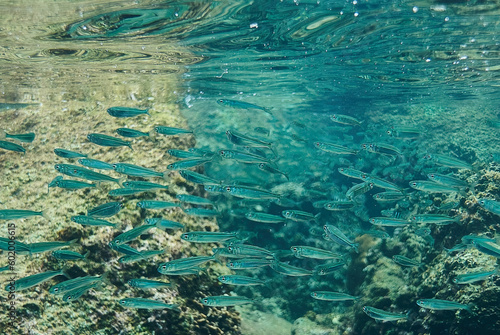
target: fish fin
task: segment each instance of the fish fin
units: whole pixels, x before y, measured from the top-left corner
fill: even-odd
[[[45,219],[50,221],[51,218],[50,217],[47,212],[47,210],[43,210],[42,213],[42,217],[46,218]]]
[[[115,182],[120,186],[122,185],[122,183],[126,181],[126,176],[119,178],[118,181]]]

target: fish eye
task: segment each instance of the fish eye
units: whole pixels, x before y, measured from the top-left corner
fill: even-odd
[[[121,300],[118,302],[122,305],[126,304],[125,303],[125,300]]]
[[[217,101],[222,103],[224,100],[222,99],[220,99]]]
[[[183,238],[186,239],[190,236],[186,233],[187,234],[183,234]]]
[[[206,299],[203,299],[203,303],[208,304],[208,299],[204,298]]]
[[[319,295],[315,292],[313,292],[313,296],[315,296],[315,297]]]
[[[391,130],[387,130],[386,132],[389,136],[392,132]]]
[[[417,217],[415,216],[414,215],[412,219],[414,220],[417,220]]]
[[[228,246],[227,249],[230,253],[231,252],[233,251],[233,247],[232,246]]]
[[[454,283],[457,283],[458,281],[455,277],[453,280]]]
[[[233,262],[229,262],[231,263],[228,263],[230,267],[234,267],[234,263]]]
[[[417,186],[417,183],[415,182],[411,184],[413,185],[411,186]]]
[[[259,166],[261,168],[265,167],[264,166],[264,163],[260,163]]]
[[[231,192],[231,187],[226,187],[226,191],[229,192]]]
[[[53,290],[54,292],[58,292],[59,290],[59,288],[58,287],[54,287]]]
[[[222,281],[226,281],[226,277],[224,276],[222,276],[221,279]]]
[[[164,270],[166,270],[166,265],[162,265],[161,268]]]
[[[72,297],[70,294],[67,298],[68,302],[69,301],[73,298]]]
[[[112,168],[116,170],[117,166],[116,164],[112,164]]]
[[[296,247],[292,247],[292,251],[297,251],[297,248]]]

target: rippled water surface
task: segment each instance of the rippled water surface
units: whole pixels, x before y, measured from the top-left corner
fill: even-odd
[[[496,238],[500,210],[482,205],[480,199],[500,200],[498,189],[500,156],[498,107],[500,100],[500,2],[492,0],[452,1],[290,1],[70,1],[4,1],[0,2],[0,128],[10,134],[35,132],[36,138],[23,155],[0,149],[0,209],[46,209],[49,219],[1,220],[0,236],[11,234],[5,223],[15,221],[17,239],[26,243],[78,240],[71,248],[89,256],[88,261],[61,263],[47,253],[17,257],[15,272],[20,277],[65,267],[70,277],[107,274],[105,288],[93,290],[76,302],[68,303],[48,293],[51,282],[18,293],[14,300],[1,293],[5,316],[10,301],[16,301],[15,327],[5,318],[0,324],[8,333],[55,334],[266,334],[476,334],[479,325],[485,325],[482,334],[495,334],[500,330],[498,278],[458,287],[452,280],[460,274],[497,268],[498,258],[471,245],[459,254],[444,251],[460,243],[461,237],[470,234]],[[210,263],[199,276],[167,277],[158,274],[157,264],[182,257],[208,255],[223,244],[197,244],[181,241],[179,231],[155,232],[130,243],[141,251],[165,249],[167,254],[132,265],[118,264],[119,255],[107,246],[119,233],[141,224],[147,217],[160,216],[183,223],[186,231],[235,231],[249,244],[265,248],[283,263],[312,271],[326,261],[290,256],[290,247],[301,245],[341,252],[345,266],[331,275],[288,276],[269,267],[236,272],[225,267],[226,257]],[[229,186],[251,187],[278,195],[279,200],[253,196],[233,197],[226,187],[218,194],[183,179],[176,171],[167,171],[168,192],[148,193],[130,197],[110,198],[108,184],[92,190],[46,192],[47,184],[57,176],[54,163],[78,164],[55,156],[53,148],[71,149],[110,163],[125,162],[161,171],[177,160],[165,150],[195,148],[214,152],[214,158],[194,170]],[[213,218],[190,217],[179,209],[153,213],[135,208],[137,200],[174,200],[182,192],[212,199],[220,216]],[[378,202],[374,196],[385,189],[375,183],[361,196],[348,199],[349,190],[361,181],[338,173],[338,168],[353,168],[391,183],[402,192],[401,200]],[[115,218],[118,228],[81,227],[68,219],[107,201],[123,201],[125,209]],[[151,132],[149,139],[131,139],[133,149],[96,147],[85,138],[90,132],[112,135],[118,126]],[[458,178],[466,184],[451,192],[419,191],[411,187],[411,180],[426,180],[432,172]],[[129,297],[141,297],[179,304],[181,311],[126,309],[117,300]],[[258,224],[244,215],[253,212],[279,215],[289,209],[311,213],[308,220]],[[474,305],[474,313],[428,310],[416,305],[417,299],[442,299]],[[383,239],[371,237],[370,218],[384,216],[384,210],[412,224],[401,228],[387,227],[377,230],[389,234]],[[231,294],[253,299],[254,303],[236,308],[202,306],[201,297]],[[138,277],[176,282],[177,289],[144,291],[130,288],[126,281]],[[266,280],[265,286],[228,286],[217,282],[217,276],[238,273]],[[112,119],[105,111],[114,105],[150,109],[150,115],[129,119]],[[363,305],[403,314],[396,322],[376,323],[363,312]],[[358,245],[358,251],[324,237],[323,225],[335,225]],[[312,291],[338,291],[358,297],[354,302],[325,302],[311,298]],[[455,221],[447,225],[416,223],[411,217],[418,214],[451,215]],[[169,137],[153,134],[154,125],[191,129],[193,134]],[[258,163],[224,158],[221,149],[250,154]],[[260,139],[242,145],[228,141],[227,130]],[[392,261],[394,254],[421,261],[418,267],[403,267]],[[432,155],[444,155],[471,165],[471,169],[444,164]],[[326,210],[324,203],[345,200],[351,208],[341,211]],[[319,147],[321,143],[343,146],[343,154]],[[334,122],[332,115],[348,116],[348,122]],[[387,150],[370,153],[369,144]],[[0,282],[7,283],[8,275],[1,272]],[[403,136],[406,129],[418,135]],[[2,252],[0,268],[6,263]]]

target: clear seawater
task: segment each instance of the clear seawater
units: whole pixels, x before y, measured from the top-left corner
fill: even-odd
[[[1,292],[1,334],[486,334],[500,332],[500,284],[495,274],[482,281],[458,285],[452,281],[457,275],[495,269],[499,260],[471,245],[457,252],[445,252],[470,234],[496,239],[500,210],[482,208],[479,199],[500,200],[499,84],[500,58],[500,2],[491,0],[451,1],[362,1],[120,1],[0,1],[0,6],[0,128],[9,134],[36,133],[35,142],[22,144],[25,154],[0,149],[0,209],[45,210],[48,217],[0,221],[0,238],[13,234],[24,243],[78,240],[66,249],[89,254],[87,261],[57,261],[49,252],[16,256],[14,272],[18,277],[64,268],[70,277],[106,275],[105,283],[70,304],[47,290],[65,278],[60,276],[10,297]],[[121,232],[142,224],[146,218],[159,216],[185,224],[186,231],[220,230],[248,238],[244,242],[273,252],[277,261],[311,271],[328,261],[294,257],[289,251],[292,246],[308,246],[341,253],[346,265],[329,275],[288,276],[267,267],[237,271],[226,268],[226,258],[206,264],[199,276],[163,276],[156,271],[158,264],[182,257],[212,255],[212,248],[224,246],[220,243],[198,244],[181,241],[181,231],[156,229],[129,243],[140,250],[166,249],[165,254],[129,265],[117,262],[122,255],[110,249],[108,243]],[[212,160],[193,170],[220,181],[219,185],[256,188],[279,195],[280,200],[236,198],[223,189],[221,194],[205,192],[203,185],[184,180],[176,171],[168,171],[169,179],[149,179],[169,186],[169,190],[116,198],[106,193],[116,186],[105,182],[97,188],[72,191],[46,187],[58,174],[54,164],[78,164],[76,159],[57,158],[54,148],[70,149],[110,163],[125,162],[164,172],[176,159],[165,150],[197,148],[215,153]],[[341,211],[325,210],[324,202],[344,200],[349,189],[363,181],[340,174],[338,168],[352,168],[393,183],[402,190],[403,198],[393,202],[375,201],[374,195],[385,190],[377,185],[351,201],[352,208]],[[137,209],[136,202],[150,199],[172,201],[181,193],[206,197],[214,202],[220,215],[212,219],[189,216],[179,208],[159,211]],[[86,139],[89,132],[118,136],[114,131],[121,126],[149,132],[159,125],[193,130],[193,134],[132,139],[132,149],[97,146]],[[69,219],[108,201],[123,201],[125,208],[111,220],[118,228],[81,226]],[[457,178],[467,183],[455,192],[425,192],[409,187],[412,180],[426,180],[432,172]],[[315,216],[312,220],[260,224],[244,217],[249,211],[280,215],[287,210],[305,211]],[[120,298],[141,297],[180,305],[181,313],[169,310],[129,309],[119,305]],[[234,308],[202,306],[199,299],[212,295],[237,295],[252,299],[253,303]],[[381,239],[366,233],[374,229],[369,218],[381,217],[390,210],[408,226],[377,228],[389,235]],[[425,309],[415,303],[420,299],[443,299],[470,305],[473,312]],[[177,288],[145,291],[131,288],[126,282],[134,277],[176,282]],[[233,273],[266,280],[266,285],[237,287],[221,284],[216,277]],[[220,150],[233,150],[259,157],[276,173],[260,170],[257,164],[221,158]],[[240,146],[228,141],[227,130],[271,142],[272,149]],[[115,106],[149,108],[150,116],[116,119],[105,111]],[[338,227],[352,242],[359,243],[358,251],[323,237],[324,224]],[[313,291],[336,291],[360,297],[354,301],[336,302],[312,299]],[[364,305],[403,315],[398,321],[377,322],[362,311]],[[421,214],[451,215],[457,221],[446,225],[412,222],[411,217]],[[354,154],[339,154],[317,149],[317,142],[338,145],[354,150]],[[460,160],[473,166],[469,170],[447,165],[429,155]],[[391,260],[397,254],[423,263],[417,267],[404,267]],[[238,108],[217,103],[222,99],[253,104],[256,108]],[[348,116],[361,122],[348,124],[331,121],[333,115]],[[15,304],[15,325],[9,325],[9,304]],[[371,144],[386,150],[378,154],[365,149]],[[5,287],[11,272],[1,272],[0,281]],[[0,268],[7,264],[7,251],[0,254]],[[417,136],[402,136],[410,128]],[[103,171],[114,177],[124,177],[113,171]],[[422,234],[420,228],[430,228],[430,235]]]

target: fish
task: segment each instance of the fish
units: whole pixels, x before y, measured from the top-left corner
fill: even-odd
[[[36,274],[21,278],[11,282],[5,286],[5,290],[9,292],[13,292],[18,291],[25,290],[43,283],[57,276],[62,275],[69,278],[67,274],[62,270],[58,270],[56,271],[48,271]]]
[[[323,228],[328,237],[333,241],[341,245],[345,246],[349,248],[353,248],[358,253],[358,249],[359,243],[352,242],[340,229],[335,226],[327,224],[322,227]]]
[[[93,184],[75,180],[63,179],[63,177],[61,176],[56,176],[48,185],[49,188],[53,187],[57,187],[65,189],[74,189],[91,188],[95,188],[98,186],[95,184]]]
[[[194,132],[192,131],[180,128],[171,127],[161,126],[155,126],[154,129],[155,132],[159,134],[166,135],[176,135],[187,134],[191,134]]]
[[[482,198],[477,200],[478,204],[484,209],[496,215],[499,215],[500,217],[500,202],[490,199]],[[1,219],[1,214],[0,217]]]
[[[499,258],[500,258],[500,245],[496,244],[492,242],[486,242],[478,240],[473,240],[472,244],[475,248],[481,252],[494,257]]]
[[[396,147],[389,144],[383,143],[364,143],[363,145],[362,143],[362,148],[372,153],[375,153],[390,156],[402,156],[402,153],[400,149]]]
[[[145,200],[144,200],[143,201],[139,201],[136,205],[138,207],[144,209],[160,210],[169,208],[180,207],[180,205],[181,204],[167,201]]]
[[[93,171],[89,169],[74,165],[68,164],[57,164],[53,167],[59,172],[69,176],[74,177],[85,179],[93,181],[97,181],[104,182],[102,181],[114,182],[120,185],[122,181],[121,179],[115,178]]]
[[[369,222],[374,225],[378,226],[395,227],[402,227],[410,224],[409,220],[392,218],[382,217],[374,217],[369,219]]]
[[[452,187],[468,187],[468,183],[467,182],[457,178],[446,175],[435,173],[431,173],[427,174],[427,176],[430,180],[439,184]]]
[[[24,209],[2,209],[4,210],[0,210],[0,220],[13,220],[30,218],[36,216],[41,216],[48,220],[49,218],[46,212],[44,211],[22,210]]]
[[[278,201],[282,198],[279,194],[257,188],[253,187],[237,186],[226,185],[224,188],[226,192],[233,196],[241,198],[249,199],[270,200],[274,201]]]
[[[145,309],[169,309],[177,312],[181,311],[178,304],[168,304],[157,300],[141,298],[126,298],[124,299],[120,299],[119,302],[120,305],[128,308]]]
[[[129,256],[143,256],[143,252],[138,251],[138,250],[133,248],[126,244],[122,244],[112,241],[108,243],[108,245],[111,249]]]
[[[188,170],[184,170],[180,169],[182,170],[178,170],[179,174],[185,179],[194,183],[201,184],[215,184],[213,185],[221,184],[221,181],[216,180],[207,176],[193,171]]]
[[[26,149],[25,149],[20,145],[12,142],[0,140],[0,149],[4,149],[9,151],[25,153],[26,151]]]
[[[103,281],[103,276],[82,276],[84,277],[79,277],[71,279],[66,280],[57,284],[53,286],[49,289],[49,293],[56,295],[61,295],[81,287],[93,284],[94,283]]]
[[[10,134],[2,130],[0,130],[0,139],[11,139],[16,140],[20,142],[27,143],[31,143],[34,141],[35,137],[35,133],[32,132],[23,134]]]
[[[343,266],[347,264],[342,260],[340,261],[316,266],[313,271],[313,274],[322,276],[331,274],[343,267]]]
[[[147,279],[137,278],[136,279],[132,279],[128,280],[127,284],[135,288],[144,289],[149,289],[156,288],[154,289],[166,288],[170,288],[174,285],[171,283]]]
[[[169,155],[177,158],[199,158],[204,157],[204,156],[195,152],[189,151],[180,150],[174,149],[170,149],[166,151]]]
[[[374,186],[388,190],[392,190],[401,192],[403,193],[404,192],[403,188],[395,184],[381,178],[371,175],[367,175],[364,180],[366,182],[372,183]]]
[[[114,131],[117,133],[117,134],[123,137],[132,138],[145,137],[149,137],[150,135],[149,133],[140,131],[138,130],[127,128],[119,128]]]
[[[355,204],[352,201],[348,200],[338,200],[336,201],[329,201],[323,204],[323,208],[330,211],[340,211],[347,210],[353,208]]]
[[[341,155],[345,154],[349,154],[356,155],[358,152],[358,150],[348,148],[348,147],[343,146],[335,144],[322,142],[314,142],[314,145],[316,148],[329,153]]]
[[[182,202],[192,204],[203,206],[211,206],[215,207],[215,204],[210,200],[202,197],[186,194],[177,194],[176,197],[178,199]]]
[[[409,127],[392,127],[386,131],[386,134],[392,137],[399,139],[410,140],[419,138],[423,132],[423,130],[419,128]]]
[[[381,202],[393,202],[398,201],[406,197],[407,196],[403,193],[399,191],[388,191],[379,193],[373,195],[373,199],[376,201]]]
[[[247,258],[241,258],[243,259],[236,260],[232,260],[226,263],[226,266],[230,269],[234,270],[251,269],[262,267],[270,265],[273,261],[270,259]]]
[[[154,225],[144,224],[133,228],[133,229],[127,231],[120,234],[114,238],[112,242],[116,244],[123,244],[133,240],[141,235],[146,233],[151,229],[155,227]]]
[[[297,222],[302,222],[317,221],[320,215],[320,213],[319,213],[315,215],[311,213],[303,211],[295,210],[283,210],[281,213],[284,218]]]
[[[347,199],[352,200],[361,195],[369,191],[373,188],[374,184],[370,182],[363,182],[365,183],[356,184],[353,186],[348,190],[347,189],[346,195]]]
[[[116,227],[116,224],[106,221],[106,220],[94,218],[90,216],[80,215],[76,215],[78,216],[73,216],[69,219],[74,222],[82,225],[99,226],[103,226]]]
[[[342,255],[331,251],[318,248],[314,247],[304,246],[293,246],[290,248],[296,258],[308,258],[325,260],[326,259],[342,259],[343,257]]]
[[[31,254],[35,254],[40,253],[56,250],[76,244],[77,239],[73,239],[73,240],[67,242],[59,241],[37,242],[28,244],[30,251]]]
[[[238,243],[234,243],[229,245],[224,248],[223,252],[227,257],[252,258],[275,258],[275,253],[268,250],[264,248],[252,245]],[[221,255],[220,251],[218,255]]]
[[[112,166],[115,171],[121,174],[126,174],[124,175],[130,176],[146,178],[156,177],[160,178],[167,179],[167,171],[163,172],[158,172],[152,169],[143,167],[137,165],[126,163],[114,163]]]
[[[91,284],[80,287],[70,291],[63,295],[62,301],[67,302],[71,302],[77,300],[84,294],[90,290],[90,289],[95,288],[101,284],[100,282],[96,282]]]
[[[396,263],[403,266],[412,267],[418,267],[423,265],[423,263],[418,262],[414,260],[401,255],[394,255],[392,258]]]
[[[346,168],[340,167],[342,168],[338,168],[338,172],[343,175],[348,177],[358,179],[365,180],[369,174],[362,171],[350,168]]]
[[[6,265],[8,266],[0,267],[0,273],[2,272],[9,271],[9,270],[13,271],[13,267],[10,266],[10,265]]]
[[[271,214],[256,212],[247,212],[246,214],[245,212],[245,217],[249,220],[257,222],[266,223],[281,223],[286,221],[286,218],[279,216]]]
[[[149,218],[145,220],[146,224],[152,225],[156,226],[156,228],[164,230],[169,229],[184,229],[184,225],[180,223],[173,221],[164,219],[160,217],[158,218]]]
[[[21,242],[13,238],[8,238],[0,237],[0,250],[9,251],[14,251],[18,255],[30,255],[31,253],[29,245]]]
[[[120,202],[109,202],[100,205],[91,209],[87,211],[87,216],[94,217],[110,217],[116,215],[124,206],[124,204]]]
[[[244,152],[232,150],[221,150],[218,152],[219,156],[225,159],[229,159],[234,160],[238,162],[252,164],[258,164],[263,163],[272,165],[271,161],[265,157],[247,152]]]
[[[269,266],[278,273],[289,276],[309,276],[313,274],[313,271],[293,266],[283,262],[280,262],[276,260],[273,260]]]
[[[167,169],[170,170],[177,170],[186,169],[199,166],[209,162],[213,159],[211,158],[194,158],[192,159],[187,159],[181,160],[171,164],[167,165]]]
[[[135,108],[129,107],[112,107],[107,109],[107,113],[112,116],[118,118],[134,117],[140,115],[151,115],[148,113],[149,109],[150,108],[142,109]]]
[[[423,308],[437,310],[459,310],[464,309],[473,315],[477,314],[472,311],[471,305],[462,304],[457,302],[447,300],[435,299],[420,299],[415,303],[419,306]]]
[[[218,99],[217,102],[219,105],[228,106],[233,108],[242,109],[255,109],[260,110],[269,114],[272,115],[271,110],[274,107],[263,107],[250,103],[242,101],[233,100],[225,99]]]
[[[83,255],[79,253],[73,251],[67,250],[57,250],[52,252],[52,256],[57,259],[60,260],[83,260],[87,259],[87,258],[90,253],[90,251]]]
[[[436,183],[432,181],[418,180],[414,180],[409,182],[410,187],[417,190],[429,193],[458,193],[461,191],[457,188],[444,185]]]
[[[452,217],[446,215],[434,214],[418,214],[410,217],[410,221],[414,223],[422,223],[427,224],[432,223],[440,225],[445,225],[450,224],[454,222],[459,223],[462,217],[458,216]]]
[[[215,255],[213,256],[196,256],[177,259],[159,264],[157,269],[159,273],[163,274],[169,271],[177,271],[197,267],[210,261],[215,260]]]
[[[203,305],[211,307],[224,307],[235,306],[244,304],[253,303],[253,300],[248,298],[236,296],[210,296],[202,298],[201,297],[200,301]]]
[[[356,300],[362,297],[358,296],[352,296],[344,293],[328,291],[315,291],[310,294],[312,298],[319,300],[330,301],[349,301]]]
[[[454,284],[466,284],[473,283],[479,281],[485,280],[494,275],[498,275],[500,274],[500,270],[497,268],[491,271],[481,272],[474,272],[457,275],[453,280]]]
[[[91,142],[100,146],[111,147],[117,147],[124,146],[128,147],[132,150],[131,142],[122,140],[122,139],[107,135],[103,134],[96,133],[92,133],[87,135],[87,139]]]
[[[126,188],[139,190],[150,191],[160,189],[166,190],[170,188],[168,186],[155,183],[146,181],[124,181],[121,185]]]
[[[273,142],[268,140],[252,136],[238,132],[234,130],[227,130],[226,135],[229,141],[235,145],[262,148],[267,148],[274,152],[274,149],[272,148]]]
[[[56,148],[55,150],[54,148],[54,153],[58,156],[64,158],[70,158],[68,159],[77,158],[86,158],[87,156],[88,155],[77,152],[60,148]]]
[[[347,115],[337,114],[333,114],[329,116],[330,120],[336,123],[353,126],[359,126],[363,123],[361,122],[355,118]]]
[[[389,312],[369,306],[364,306],[363,308],[363,312],[364,312],[370,317],[376,320],[384,322],[391,321],[396,321],[402,319],[407,319],[409,314],[409,312],[406,314],[395,313]]]
[[[113,165],[99,160],[93,159],[84,158],[78,160],[78,163],[86,167],[105,170],[113,170]]]
[[[192,231],[190,232],[186,232],[181,235],[181,239],[185,241],[199,243],[218,243],[233,239],[237,237],[238,233],[236,232],[220,232],[198,231]]]
[[[11,110],[23,109],[28,107],[35,106],[40,106],[40,104],[34,103],[0,103],[0,111]]]
[[[251,277],[247,276],[237,275],[222,275],[218,277],[219,281],[224,284],[242,286],[252,286],[265,285],[266,281]]]
[[[288,174],[277,169],[273,167],[268,164],[264,163],[259,163],[258,166],[259,169],[266,172],[273,174],[277,174],[281,175],[287,179],[288,181],[289,179],[289,178]]]
[[[427,154],[423,157],[425,160],[429,160],[431,161],[437,165],[444,166],[450,168],[464,169],[469,170],[473,170],[473,169],[472,165],[456,158],[444,155],[438,154]]]

